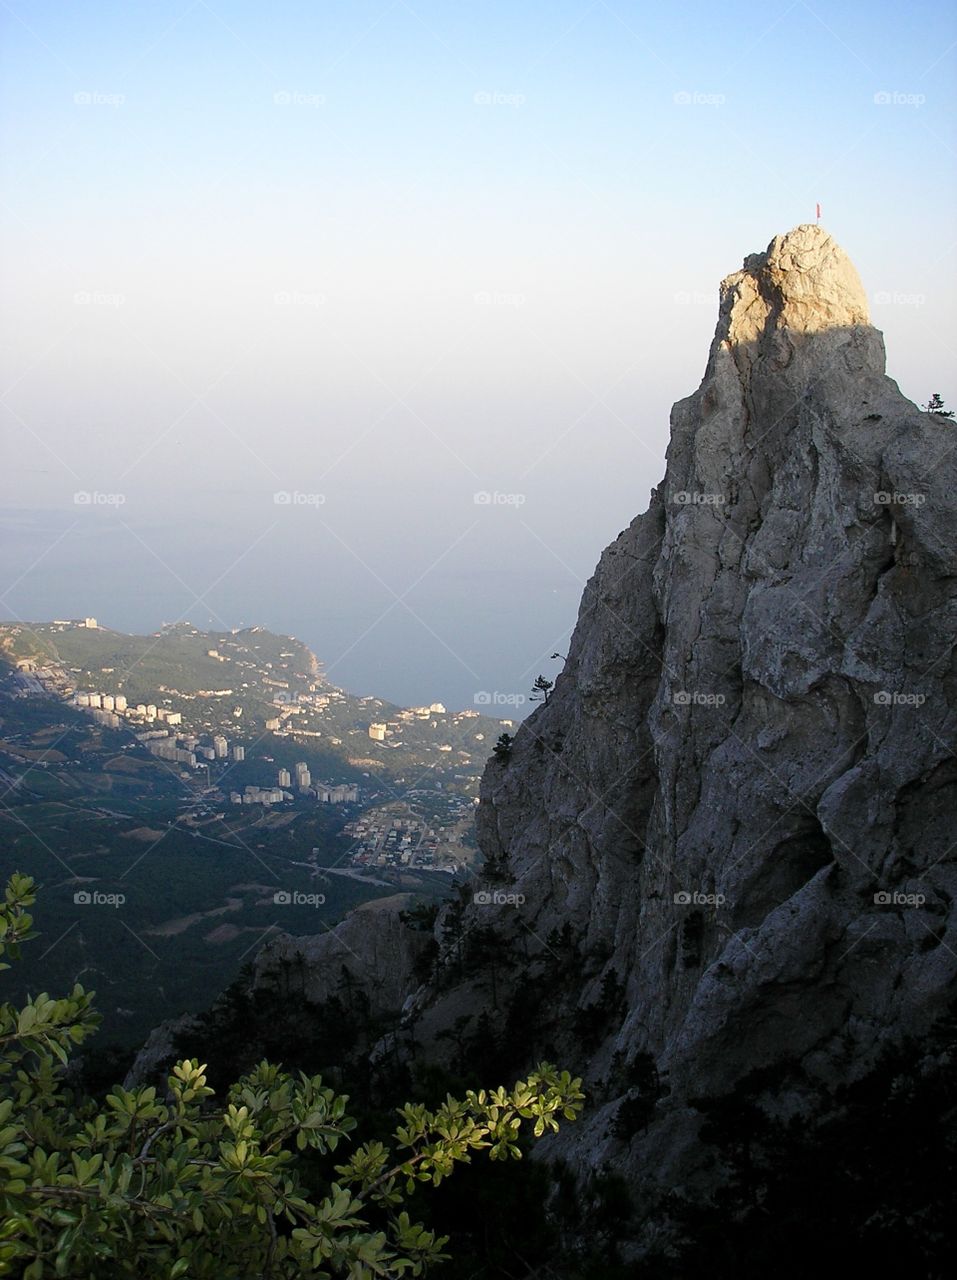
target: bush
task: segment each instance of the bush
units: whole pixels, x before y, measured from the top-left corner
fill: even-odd
[[[264,1061],[230,1087],[222,1104],[214,1103],[203,1065],[191,1058],[174,1066],[164,1098],[153,1087],[111,1090],[103,1106],[73,1095],[63,1083],[70,1050],[87,1039],[98,1023],[90,994],[77,985],[65,1000],[39,994],[22,1009],[0,1005],[0,1273],[35,1280],[49,1276],[110,1280],[114,1277],[162,1277],[166,1280],[249,1280],[253,1277],[415,1277],[442,1258],[446,1239],[412,1221],[402,1205],[420,1183],[436,1186],[476,1151],[486,1151],[492,1160],[520,1159],[518,1140],[528,1121],[535,1137],[558,1129],[559,1115],[574,1121],[583,1098],[579,1081],[545,1063],[512,1089],[471,1091],[432,1110],[410,1103],[401,1108],[391,1147],[380,1141],[366,1142],[338,1165],[332,1156],[356,1126],[347,1110],[348,1098],[301,1071],[295,1077]],[[0,953],[18,959],[20,945],[31,937],[32,879],[15,873],[0,905]]]

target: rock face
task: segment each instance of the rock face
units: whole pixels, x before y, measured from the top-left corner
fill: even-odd
[[[335,927],[320,934],[302,937],[280,934],[261,949],[254,960],[252,990],[275,992],[284,999],[300,997],[316,1005],[342,993],[343,981],[353,981],[369,999],[369,1012],[375,1017],[400,1011],[411,986],[416,958],[428,944],[428,935],[408,927],[401,919],[401,912],[411,904],[410,894],[401,894],[363,904],[344,917]]]
[[[552,932],[570,924],[584,957],[600,957],[571,988],[549,994],[560,1029],[595,1000],[609,972],[624,986],[624,1001],[591,1056],[587,1077],[607,1082],[597,1107],[551,1142],[551,1151],[584,1168],[605,1163],[665,1187],[706,1183],[689,1098],[725,1092],[752,1069],[790,1061],[809,1079],[828,1084],[860,1075],[891,1040],[922,1031],[954,995],[957,969],[957,757],[957,554],[957,426],[916,409],[885,374],[883,338],[870,324],[864,291],[852,263],[823,228],[805,224],[778,238],[722,283],[718,324],[700,388],[673,408],[666,474],[645,512],[606,549],[585,591],[567,662],[549,698],[519,729],[508,762],[488,764],[479,812],[480,842],[491,864],[508,868],[502,890],[525,896],[523,905],[469,905],[464,927],[487,924],[522,946],[525,958],[500,985],[533,988],[547,964]],[[670,1085],[649,1126],[627,1142],[610,1124],[628,1087],[607,1089],[619,1062],[650,1054]],[[489,996],[463,983],[418,992],[415,1003],[425,1039]],[[582,1065],[582,1047],[559,1029],[551,1038],[561,1065]]]
[[[366,1014],[374,1021],[398,1016],[415,981],[417,959],[431,944],[430,934],[403,921],[404,911],[412,905],[412,895],[403,893],[361,904],[333,927],[307,937],[278,934],[257,952],[245,994],[266,999],[284,1014],[322,1005],[335,998],[351,1003],[349,987],[364,998]],[[171,1065],[184,1056],[197,1056],[202,1061],[216,1058],[217,1028],[226,1027],[229,1033],[252,1031],[255,1043],[257,1027],[238,1021],[222,999],[203,1014],[183,1016],[158,1025],[138,1053],[124,1081],[125,1087],[164,1082]]]

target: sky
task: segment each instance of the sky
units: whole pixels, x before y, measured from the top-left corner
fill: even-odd
[[[670,405],[698,386],[716,318],[718,281],[814,210],[857,265],[888,348],[888,371],[918,404],[935,391],[957,404],[955,304],[955,11],[946,3],[691,3],[673,6],[599,0],[456,3],[396,0],[270,4],[198,0],[151,4],[0,0],[0,225],[4,249],[0,387],[0,618],[30,620],[92,615],[120,631],[147,631],[181,619],[219,628],[257,623],[306,641],[338,685],[398,702],[509,708],[566,648],[582,591],[603,547],[642,510],[663,472]]]

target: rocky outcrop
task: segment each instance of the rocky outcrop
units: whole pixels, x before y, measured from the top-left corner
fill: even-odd
[[[406,925],[401,912],[410,905],[411,895],[400,894],[362,904],[325,932],[304,937],[279,934],[260,950],[254,962],[251,991],[274,992],[283,998],[298,997],[317,1005],[343,993],[343,982],[351,982],[366,995],[371,1017],[394,1014],[402,1008],[410,989],[416,985],[413,976],[416,958],[428,945],[429,935]]]
[[[363,903],[320,934],[301,936],[277,934],[256,954],[251,970],[202,1014],[185,1016],[159,1024],[137,1055],[125,1079],[125,1087],[162,1082],[174,1063],[185,1056],[215,1063],[222,1069],[223,1040],[246,1042],[231,1066],[242,1072],[269,1051],[264,1044],[265,1034],[292,1024],[310,1025],[310,1018],[328,1002],[339,1001],[349,1013],[361,1006],[363,1019],[374,1025],[397,1018],[416,983],[417,959],[433,945],[429,933],[407,921],[404,914],[413,902],[411,894],[401,893]]]
[[[713,1176],[700,1161],[693,1098],[725,1092],[752,1069],[790,1062],[803,1078],[830,1084],[863,1073],[891,1040],[922,1032],[956,992],[957,678],[953,645],[957,619],[957,426],[913,406],[885,374],[883,337],[869,322],[865,295],[853,265],[823,228],[806,224],[778,238],[723,282],[717,327],[701,386],[673,408],[666,474],[645,511],[608,547],[586,589],[568,658],[550,696],[518,730],[509,759],[487,767],[478,818],[483,851],[500,874],[499,899],[468,906],[461,930],[492,926],[505,953],[521,956],[500,979],[491,1017],[505,1018],[510,998],[530,989],[550,1008],[548,1043],[565,1065],[583,1065],[575,1014],[599,1005],[610,976],[624,988],[587,1060],[597,1105],[550,1144],[579,1167],[611,1163],[641,1182],[686,1188]],[[465,1010],[489,1009],[488,985],[478,978],[446,979],[414,1000],[421,1037],[431,1040]],[[648,1054],[669,1086],[648,1125],[628,1139],[612,1123],[628,1093],[626,1065]],[[583,964],[565,985],[545,987],[559,930],[571,926]]]
[[[125,1088],[131,1089],[162,1081],[174,1065],[183,1055],[180,1048],[180,1039],[194,1034],[202,1028],[202,1019],[187,1013],[177,1018],[168,1020],[153,1029],[146,1042],[137,1052],[123,1082]]]

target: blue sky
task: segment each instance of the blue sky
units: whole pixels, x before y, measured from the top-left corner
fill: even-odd
[[[522,689],[572,625],[582,587],[602,547],[643,507],[662,470],[670,404],[697,386],[714,323],[718,279],[815,210],[856,262],[887,340],[889,371],[914,400],[939,390],[954,403],[955,18],[948,4],[847,4],[405,3],[5,3],[2,20],[2,230],[7,248],[1,501],[9,537],[0,565],[7,617],[94,614],[115,627],[149,629],[183,614],[198,622],[256,621],[300,634],[357,691],[467,706],[476,689]],[[77,507],[75,492],[122,494],[123,504]],[[325,501],[275,505],[275,492],[319,494]],[[476,491],[521,496],[522,502],[474,503]]]

